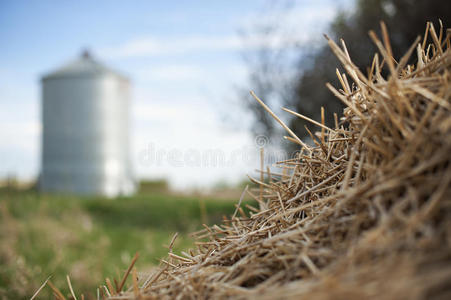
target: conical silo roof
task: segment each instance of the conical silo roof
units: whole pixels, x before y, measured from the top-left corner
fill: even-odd
[[[89,52],[85,49],[80,56],[80,57],[47,74],[42,77],[42,80],[62,78],[70,77],[89,76],[113,75],[121,78],[127,80],[129,79],[124,75],[119,72],[108,67],[94,59]]]

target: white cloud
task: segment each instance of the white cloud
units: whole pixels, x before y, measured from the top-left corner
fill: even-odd
[[[0,167],[0,177],[9,176],[17,176],[22,179],[32,179],[37,175],[39,147],[40,143],[39,140],[41,129],[41,124],[37,121],[29,121],[13,121],[3,122],[0,127],[0,156],[2,160],[2,164]]]
[[[263,34],[258,34],[250,36],[244,39],[236,35],[214,36],[190,36],[165,38],[154,36],[145,36],[129,40],[119,45],[98,49],[101,56],[109,59],[113,59],[145,57],[168,55],[180,55],[188,53],[224,50],[233,51],[251,49],[256,49],[262,47],[278,48],[301,41],[306,41],[308,36],[304,31],[300,31],[296,36],[270,36]]]
[[[157,36],[152,36],[149,35],[131,39],[119,45],[109,47],[99,50],[100,54],[104,57],[112,59],[134,57],[139,57],[165,55],[180,54],[200,50],[211,50],[236,48],[238,46],[237,39],[233,36],[228,36],[220,38],[216,37],[202,36],[176,37],[170,38],[165,38]]]
[[[99,54],[104,57],[110,59],[149,57],[168,55],[180,55],[188,53],[224,50],[230,51],[254,49],[262,47],[278,48],[296,44],[297,45],[308,42],[313,38],[317,39],[318,31],[323,29],[334,17],[338,10],[338,4],[334,5],[327,1],[297,5],[290,10],[273,11],[257,14],[253,13],[238,20],[238,28],[243,29],[247,32],[252,32],[252,28],[259,24],[277,26],[278,30],[286,34],[267,35],[254,32],[244,39],[236,34],[222,35],[199,35],[163,37],[164,36],[146,35],[140,36],[127,40],[120,44],[99,49]]]
[[[133,105],[132,114],[135,121],[145,121],[175,123],[184,122],[191,123],[201,119],[205,121],[211,119],[208,117],[215,113],[202,107],[198,107],[194,104],[180,105],[174,105],[168,98],[167,104],[161,103],[161,101],[153,101],[149,103],[139,102]]]
[[[146,69],[138,69],[133,72],[133,77],[141,81],[170,81],[193,80],[198,80],[205,77],[205,74],[203,69],[196,65],[169,64],[167,65],[153,66]]]
[[[299,4],[287,10],[283,9],[276,10],[272,10],[264,14],[252,14],[243,18],[243,26],[252,26],[256,24],[270,24],[274,25],[278,24],[284,27],[301,27],[298,31],[309,31],[320,28],[330,22],[336,14],[338,10],[338,6],[334,5],[329,2],[317,2],[307,4]]]
[[[258,154],[258,149],[250,148],[249,153],[244,151],[252,146],[252,139],[246,129],[235,131],[226,128],[219,118],[216,110],[201,97],[187,96],[186,102],[175,103],[169,99],[162,98],[157,94],[147,94],[151,99],[145,101],[137,99],[132,108],[133,121],[132,149],[135,172],[140,177],[167,177],[176,188],[185,188],[195,186],[207,186],[213,184],[221,179],[236,180],[255,169],[252,154]],[[227,161],[213,166],[202,165],[202,160],[194,162],[185,160],[187,155],[192,159],[192,155],[202,157],[207,156],[211,151],[215,152],[219,151]],[[242,159],[243,154],[249,154],[249,159]],[[171,157],[171,153],[176,155],[176,159]]]
[[[0,148],[19,148],[25,151],[32,152],[36,150],[38,146],[34,143],[38,140],[38,138],[41,132],[41,124],[37,120],[33,121],[4,122],[0,128]]]

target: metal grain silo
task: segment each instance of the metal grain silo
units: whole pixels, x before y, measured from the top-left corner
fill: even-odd
[[[110,197],[121,195],[128,195],[134,192],[135,186],[131,171],[131,164],[129,154],[129,80],[122,75],[111,70],[93,59],[88,52],[84,52],[80,58],[47,75],[42,78],[42,121],[43,125],[42,146],[42,165],[39,185],[42,191],[69,193],[89,195],[104,195]]]

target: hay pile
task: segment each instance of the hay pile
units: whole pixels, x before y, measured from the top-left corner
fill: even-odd
[[[343,40],[340,47],[329,39],[330,46],[343,65],[348,75],[336,73],[342,85],[340,90],[327,86],[347,106],[340,119],[336,118],[335,128],[328,128],[323,123],[311,121],[321,129],[314,136],[316,147],[306,145],[278,119],[260,100],[256,98],[288,131],[290,140],[299,144],[300,152],[295,158],[277,164],[286,170],[280,175],[264,169],[265,181],[255,180],[263,189],[261,197],[254,195],[260,207],[249,207],[252,212],[247,217],[238,203],[236,213],[222,223],[195,233],[197,249],[178,255],[170,252],[157,271],[149,275],[132,273],[133,283],[129,290],[120,292],[108,281],[100,292],[111,299],[219,299],[224,298],[295,299],[301,298],[320,299],[451,299],[451,63],[450,30],[437,32],[429,22],[423,41],[419,37],[406,55],[398,61],[393,60],[386,27],[382,24],[382,41],[370,33],[381,54],[376,54],[366,77],[352,62]],[[389,71],[388,79],[381,75],[383,68]],[[406,65],[412,55],[416,65]]]

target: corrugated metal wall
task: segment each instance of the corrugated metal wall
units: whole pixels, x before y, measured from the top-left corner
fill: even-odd
[[[132,194],[135,188],[131,171],[129,147],[129,81],[122,76],[107,69],[93,60],[85,54],[81,59],[55,72],[44,77],[42,81],[42,116],[43,128],[42,151],[42,167],[40,179],[40,186],[43,191],[81,194],[90,195],[94,194],[107,196],[126,195]]]

